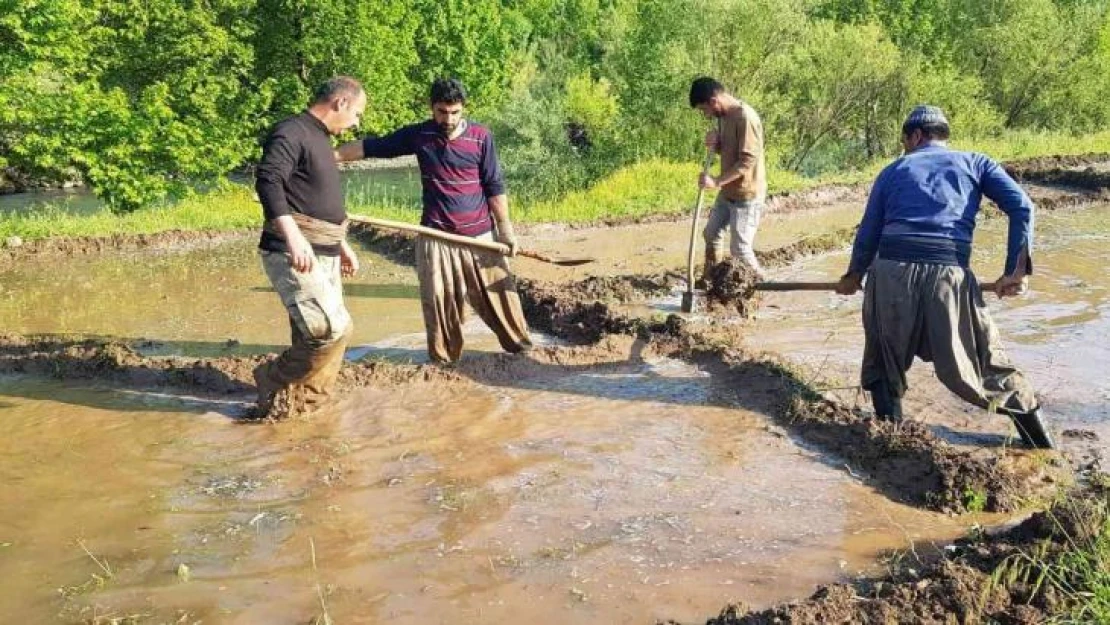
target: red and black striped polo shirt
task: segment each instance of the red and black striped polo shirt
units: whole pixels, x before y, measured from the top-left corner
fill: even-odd
[[[416,154],[422,178],[423,204],[422,225],[447,232],[470,236],[480,235],[489,232],[493,226],[487,199],[505,193],[504,183],[492,135],[488,129],[479,124],[468,122],[462,133],[454,139],[448,139],[432,119],[421,123],[404,127],[384,137],[363,139],[364,156],[370,158],[391,158],[411,154]]]

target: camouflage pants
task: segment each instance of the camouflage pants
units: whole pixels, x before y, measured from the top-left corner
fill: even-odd
[[[344,352],[353,328],[352,321],[343,301],[339,257],[317,256],[312,270],[303,274],[295,270],[288,255],[283,253],[262,251],[261,256],[263,268],[286,310],[291,329],[291,346],[261,371],[261,382],[270,385],[274,390],[297,384],[310,394],[325,395],[329,393],[343,361]]]

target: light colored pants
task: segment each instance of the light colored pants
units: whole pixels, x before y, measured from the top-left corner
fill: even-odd
[[[312,271],[305,273],[296,272],[287,254],[262,250],[261,257],[263,268],[287,312],[290,325],[292,346],[266,367],[265,375],[277,387],[295,384],[309,386],[314,392],[325,393],[329,390],[342,363],[343,353],[353,327],[351,318],[343,300],[339,257],[317,256]]]
[[[725,237],[730,236],[730,253],[733,258],[741,261],[760,274],[764,273],[754,253],[754,240],[765,205],[763,199],[745,200],[731,200],[719,193],[710,212],[703,234],[706,246],[706,272],[714,265],[723,259]]]
[[[463,326],[468,303],[495,334],[503,350],[515,354],[532,346],[519,296],[505,257],[497,252],[485,251],[422,235],[417,240],[416,248],[417,266],[429,357],[435,362],[455,362],[461,357],[464,343]],[[483,240],[492,240],[491,234],[474,237]]]
[[[992,320],[977,280],[971,272],[958,266],[893,261],[877,258],[869,271],[863,307],[863,321],[866,343],[861,375],[862,386],[869,390],[877,382],[885,382],[894,398],[902,397],[907,387],[906,375],[915,357],[933,363],[936,376],[949,390],[971,404],[1006,414],[1025,413],[1038,407],[1032,387],[1003,351],[998,331]]]

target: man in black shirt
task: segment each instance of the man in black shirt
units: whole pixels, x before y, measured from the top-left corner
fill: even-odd
[[[303,410],[327,396],[339,371],[353,325],[342,298],[341,276],[352,276],[358,269],[358,259],[346,241],[346,210],[330,137],[357,126],[366,106],[366,97],[360,82],[348,77],[335,77],[319,87],[309,109],[276,125],[263,146],[263,156],[257,171],[256,190],[263,207],[265,222],[259,244],[264,270],[288,312],[293,345],[274,360],[254,369],[260,413],[269,414],[278,391],[286,390],[290,410]]]

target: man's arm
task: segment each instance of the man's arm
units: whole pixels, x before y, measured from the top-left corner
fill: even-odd
[[[416,131],[417,126],[407,126],[382,137],[368,137],[343,144],[334,151],[337,162],[342,162],[367,158],[393,158],[416,153],[412,139]]]
[[[1023,277],[1032,273],[1032,256],[1034,221],[1034,205],[1029,197],[1005,170],[994,161],[984,156],[980,156],[980,183],[983,194],[996,203],[1009,219],[1006,260],[1004,268],[1004,277]]]
[[[509,204],[498,156],[492,134],[489,134],[483,143],[479,169],[480,181],[496,226],[497,241],[510,246],[510,255],[516,255],[518,244],[509,214]]]
[[[864,275],[872,263],[876,254],[883,229],[885,213],[885,174],[886,170],[878,176],[872,187],[864,213],[854,241],[851,259],[847,272],[841,279],[837,292],[849,296],[859,290]]]
[[[263,208],[264,218],[268,221],[272,221],[287,245],[293,266],[298,271],[303,273],[311,270],[315,260],[313,251],[292,217],[285,190],[285,184],[295,169],[299,155],[299,149],[295,140],[282,132],[275,132],[267,140],[263,148],[263,156],[257,170],[255,188]]]

